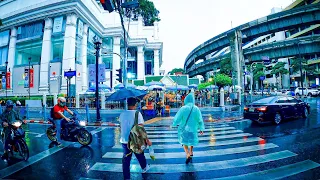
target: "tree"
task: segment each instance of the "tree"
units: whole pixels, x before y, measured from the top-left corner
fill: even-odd
[[[173,69],[169,72],[167,73],[170,75],[174,75],[176,73],[180,73],[181,71],[182,75],[184,73],[184,69],[182,68],[175,68]]]
[[[279,81],[281,85],[281,88],[283,88],[281,78],[282,80],[282,75],[288,74],[289,72],[284,66],[288,63],[282,62],[278,62],[272,67],[271,72],[270,74],[273,75],[277,76],[276,77],[277,85]],[[280,77],[280,79],[278,82],[278,78]]]
[[[213,84],[210,82],[205,82],[203,83],[202,83],[198,85],[198,89],[200,90],[204,89],[209,86]]]
[[[265,66],[262,64],[256,64],[253,68],[254,79],[255,81],[260,80],[260,78],[259,80],[260,76],[265,76],[264,70]]]
[[[308,72],[306,73],[309,74],[314,74],[316,71],[316,69],[309,65],[308,66],[308,61],[306,59],[302,58],[298,58],[294,59],[291,59],[290,62],[290,68],[292,69],[292,73],[296,73],[300,71],[300,65],[302,65],[302,71]]]
[[[137,16],[141,15],[143,18],[145,26],[153,26],[154,24],[154,22],[159,21],[161,20],[159,16],[159,12],[154,5],[154,3],[148,0],[139,0],[139,6],[138,8],[134,10],[133,14],[136,16]]]
[[[223,59],[223,60],[219,62],[220,69],[220,73],[228,75],[228,76],[232,76],[232,69],[231,58],[229,57],[230,58]]]
[[[224,74],[216,74],[218,75],[214,75],[216,76],[211,78],[213,78],[212,84],[216,84],[219,88],[219,89],[225,86],[232,85],[232,80],[228,75]]]

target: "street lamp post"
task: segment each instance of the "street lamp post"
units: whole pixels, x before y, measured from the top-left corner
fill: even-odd
[[[97,121],[101,121],[100,111],[99,100],[99,89],[98,84],[99,86],[98,77],[99,72],[98,74],[99,67],[98,69],[99,61],[99,52],[101,47],[101,43],[102,44],[100,40],[96,35],[94,38],[94,43],[96,51],[96,79],[95,77],[96,81],[95,83],[96,87],[95,94],[96,103],[96,107]]]
[[[31,62],[31,57],[28,58],[28,64],[29,62],[28,66],[29,64],[28,75],[28,87],[29,99],[30,101],[30,76]]]
[[[245,77],[246,74],[245,69],[245,65],[243,65],[243,85],[244,99],[244,105],[246,105],[246,97],[245,88],[245,84],[246,78],[245,80],[246,75]]]
[[[6,86],[5,84],[6,88],[5,86],[6,94],[6,99],[7,97],[7,82],[8,84],[7,79],[8,81],[7,75],[7,71],[8,61],[6,61],[5,64],[5,74]]]

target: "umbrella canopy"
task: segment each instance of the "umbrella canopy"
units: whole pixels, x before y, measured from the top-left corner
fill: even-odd
[[[148,89],[150,91],[164,91],[165,89],[166,88],[158,85],[151,85],[153,86],[149,86]]]
[[[141,90],[147,90],[149,88],[146,86],[137,86],[136,89]]]
[[[141,98],[140,99],[144,97],[147,93],[148,92],[140,90],[129,88],[130,89],[124,88],[122,89],[121,89],[117,91],[110,95],[107,99],[107,101],[117,101],[124,100],[128,98],[133,98],[133,97],[137,98]]]
[[[160,86],[164,86],[164,84],[160,82],[152,81],[153,82],[146,83],[145,86],[151,86],[155,85]]]
[[[121,82],[121,84],[117,84],[114,88],[115,89],[120,89],[124,88],[124,86]],[[128,83],[127,86],[127,88],[136,88],[136,86],[132,84]]]
[[[194,88],[192,89],[197,89],[198,87],[198,85],[196,84],[192,84],[188,86],[190,89]]]
[[[172,86],[167,88],[167,90],[178,91],[184,91],[189,90],[189,87],[183,85],[179,85],[177,86]]]
[[[108,86],[104,84],[98,84],[99,91],[100,90],[110,90],[112,89]],[[95,86],[90,86],[88,90],[89,91],[95,91],[96,90],[96,86],[94,85]]]
[[[218,87],[219,86],[211,85],[209,86],[208,86],[204,89],[209,89],[207,90],[213,89],[217,89]]]

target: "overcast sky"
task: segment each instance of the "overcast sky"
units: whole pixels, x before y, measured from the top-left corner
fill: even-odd
[[[163,42],[163,60],[164,62],[162,66],[167,72],[174,68],[183,67],[186,56],[197,46],[209,39],[227,30],[231,29],[231,20],[233,28],[237,26],[250,21],[269,15],[273,7],[285,8],[294,1],[292,0],[152,0],[157,8],[160,12],[160,38]]]

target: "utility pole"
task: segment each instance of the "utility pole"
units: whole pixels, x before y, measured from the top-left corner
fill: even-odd
[[[6,87],[5,86],[6,94],[6,99],[7,97],[7,83],[8,85],[7,79],[8,81],[7,75],[7,71],[8,61],[6,61],[5,64],[5,69],[6,67],[5,73]],[[10,82],[9,81],[9,83],[10,83]]]
[[[28,87],[29,99],[30,101],[30,71],[31,67],[30,69],[31,63],[31,57],[29,57],[28,60],[29,64],[28,75]]]
[[[101,43],[99,38],[96,35],[94,38],[94,43],[96,51],[96,79],[95,77],[96,81],[95,83],[96,87],[95,94],[96,103],[96,107],[97,121],[101,121],[100,111],[99,98],[99,86],[98,88],[99,82],[98,76],[99,74],[99,67],[98,69],[99,63],[99,53],[101,46],[102,43]]]

